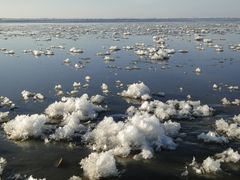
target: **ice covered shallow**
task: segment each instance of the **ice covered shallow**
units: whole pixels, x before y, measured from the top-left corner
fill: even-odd
[[[201,141],[198,137],[201,133],[216,132],[216,127],[215,122],[222,118],[229,123],[237,123],[231,119],[240,113],[239,106],[231,104],[222,105],[221,99],[226,98],[232,100],[240,98],[239,91],[228,87],[239,86],[239,81],[236,77],[239,73],[239,56],[237,34],[239,26],[235,24],[226,24],[219,26],[213,22],[194,24],[188,23],[188,27],[177,23],[159,24],[150,23],[146,24],[81,24],[27,25],[23,26],[6,24],[1,25],[0,44],[1,48],[0,57],[0,81],[5,85],[0,88],[0,96],[9,97],[9,101],[1,101],[1,120],[5,123],[19,115],[30,115],[22,118],[31,121],[32,114],[46,114],[60,117],[61,128],[57,128],[53,131],[57,118],[53,119],[48,125],[51,129],[43,134],[49,138],[45,139],[38,138],[41,129],[27,133],[18,128],[22,134],[21,143],[8,140],[3,127],[1,131],[0,144],[1,142],[0,156],[7,160],[3,173],[3,177],[12,177],[18,173],[26,177],[57,179],[68,179],[74,175],[84,178],[84,169],[80,169],[79,162],[91,154],[93,143],[80,142],[79,136],[69,138],[75,131],[84,132],[91,132],[99,122],[103,120],[104,116],[112,117],[117,124],[127,119],[125,112],[130,106],[134,106],[143,113],[136,121],[141,118],[141,124],[135,123],[134,118],[135,111],[129,111],[130,121],[124,123],[126,127],[121,129],[122,139],[126,140],[128,133],[124,133],[131,126],[138,130],[133,139],[126,141],[131,152],[125,157],[115,155],[115,159],[118,172],[118,178],[127,179],[137,178],[142,179],[146,178],[156,179],[160,177],[167,178],[180,178],[185,166],[191,162],[194,155],[199,163],[208,157],[225,150],[229,147],[239,151],[239,143],[238,138],[229,138],[229,143],[219,144]],[[176,129],[180,131],[169,131],[163,135],[170,137],[176,146],[174,151],[162,147],[161,151],[156,151],[156,138],[155,133],[141,132],[143,127],[151,128],[156,120],[153,116],[143,114],[147,112],[156,115],[163,128]],[[91,111],[82,109],[81,114],[75,112],[81,107],[71,106],[76,102],[70,100],[67,105],[58,104],[58,111],[45,110],[55,101],[60,102],[62,96],[80,97],[86,92],[89,96],[89,100],[94,101],[94,105],[101,105],[108,110],[99,114],[90,104]],[[216,177],[238,179],[239,164],[227,168],[228,172],[209,176]],[[38,92],[44,95],[43,101],[32,100],[24,101],[20,93],[25,89],[31,92]],[[149,88],[142,91],[127,91],[130,84],[143,82]],[[200,176],[189,170],[188,178],[208,178],[209,174]],[[206,39],[212,39],[213,45],[209,41],[200,42],[195,40],[195,34],[199,34]],[[194,101],[201,100],[202,108],[196,108],[185,101]],[[118,95],[125,90],[128,96],[133,93],[133,97],[124,98]],[[175,101],[170,101],[168,105],[157,102],[164,102],[174,99],[184,101],[176,105]],[[62,156],[63,164],[57,169],[55,165]],[[170,52],[166,58],[160,58],[160,52]],[[45,52],[40,56],[34,57],[32,51]],[[146,103],[142,105],[144,99],[157,100],[153,103]],[[215,44],[224,49],[225,51],[217,53]],[[79,53],[69,51],[74,46],[78,50],[84,50]],[[104,56],[111,56],[115,61],[105,61]],[[148,160],[141,160],[141,154],[152,158]],[[14,137],[19,134],[10,133],[15,129],[8,128],[8,132]],[[218,132],[222,136],[227,136],[229,132]],[[61,87],[57,92],[54,87],[60,83]],[[103,95],[104,99],[99,96],[91,99],[91,95]],[[107,85],[108,92],[103,92],[106,86],[102,87],[103,83]],[[38,126],[24,126],[32,130]],[[10,76],[11,68],[15,66],[15,71]],[[188,50],[188,53],[179,53],[179,50]],[[80,86],[73,86],[74,82],[80,82]],[[201,73],[194,72],[199,66]],[[10,104],[14,104],[17,108],[13,110]],[[106,147],[99,142],[97,147]],[[218,88],[213,89],[213,84],[217,84]],[[69,58],[69,63],[64,63],[64,60]],[[147,141],[137,141],[143,137]],[[145,53],[136,55],[136,51]],[[209,111],[209,107],[213,107],[214,111]],[[140,98],[144,94],[150,95]],[[151,121],[148,125],[148,116]],[[137,146],[133,145],[132,142],[136,142]],[[115,147],[120,146],[118,142]],[[160,51],[163,47],[165,51]],[[145,142],[144,146],[140,142]]]

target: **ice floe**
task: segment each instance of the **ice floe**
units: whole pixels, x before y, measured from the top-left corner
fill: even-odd
[[[22,96],[24,100],[30,100],[28,99],[32,98],[36,100],[43,100],[44,99],[44,95],[43,95],[40,93],[36,93],[25,90],[24,89],[21,93]]]
[[[239,116],[235,116],[233,120],[228,122],[223,119],[217,120],[215,123],[216,127],[216,131],[220,133],[222,133],[228,137],[230,139],[240,139],[240,128],[238,120],[239,120],[238,117]]]
[[[15,104],[8,98],[3,96],[0,96],[0,107],[6,107],[11,109],[15,108]]]
[[[114,157],[111,152],[103,152],[99,153],[92,153],[87,157],[86,158],[81,160],[80,164],[84,172],[84,175],[90,179],[96,179],[105,178],[109,177],[118,176],[119,173],[116,166],[116,162]]]
[[[228,149],[224,151],[221,153],[216,154],[212,157],[208,157],[204,160],[202,164],[198,164],[194,157],[192,162],[190,165],[197,174],[215,174],[223,169],[221,169],[221,164],[224,163],[235,163],[239,162],[240,158],[240,153],[239,155],[238,151],[234,151],[232,148],[228,148]]]
[[[77,112],[79,117],[79,119],[83,120],[94,119],[97,115],[97,113],[102,111],[105,109],[99,105],[96,105],[91,103],[87,94],[83,94],[81,97],[77,98],[62,98],[62,101],[53,103],[54,104],[49,105],[45,111],[45,112],[49,117],[54,118],[61,118],[65,115],[69,113]]]
[[[93,149],[98,151],[101,150],[105,151],[112,150],[113,154],[125,157],[129,155],[132,151],[136,150],[140,150],[140,154],[135,154],[134,158],[141,158],[148,159],[153,157],[153,151],[159,151],[162,149],[175,149],[176,145],[170,135],[176,135],[180,129],[180,125],[172,122],[168,122],[164,124],[160,123],[159,119],[154,115],[147,113],[138,113],[130,117],[128,117],[125,121],[115,122],[112,117],[105,117],[96,127],[93,131],[89,132],[86,136],[87,141],[91,143]]]
[[[198,135],[198,139],[205,141],[203,142],[206,142],[210,143],[208,142],[221,143],[227,143],[229,142],[227,138],[223,136],[221,136],[214,132],[210,131],[207,133],[200,133],[202,134]]]
[[[8,122],[3,124],[2,126],[9,139],[18,140],[25,140],[31,137],[39,137],[43,134],[44,124],[48,121],[46,116],[45,115],[41,115],[36,114],[32,115],[19,115],[17,116],[13,119]]]
[[[128,86],[128,89],[123,91],[123,92],[120,93],[121,96],[129,98],[138,99],[146,100],[151,99],[150,93],[150,89],[142,82],[140,83],[134,83]]]
[[[0,112],[0,123],[6,121],[8,117],[9,113],[8,111],[6,112]]]
[[[5,168],[7,164],[6,158],[5,160],[3,157],[0,157],[0,180],[1,178],[1,177]]]

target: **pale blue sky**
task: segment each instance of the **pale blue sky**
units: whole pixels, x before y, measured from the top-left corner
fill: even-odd
[[[240,17],[240,0],[0,0],[0,17],[11,18],[163,18],[186,17]]]

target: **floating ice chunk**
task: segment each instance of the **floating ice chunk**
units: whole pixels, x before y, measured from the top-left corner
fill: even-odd
[[[91,77],[89,76],[85,76],[85,80],[88,81],[92,80],[91,79]]]
[[[105,56],[104,59],[104,61],[114,61],[114,58],[110,56]]]
[[[44,96],[40,93],[36,93],[33,98],[37,100],[43,100],[44,98]]]
[[[69,64],[70,63],[70,59],[68,58],[63,61],[65,64]]]
[[[240,88],[237,86],[229,86],[228,89],[232,91],[233,90],[238,90]]]
[[[236,163],[240,161],[240,155],[237,151],[233,152],[235,151],[231,148],[230,148],[220,153],[216,154],[212,157],[207,157],[200,166],[195,160],[195,158],[193,158],[193,160],[191,164],[190,165],[197,174],[216,174],[217,172],[222,170],[221,167],[221,163]]]
[[[221,101],[223,105],[230,105],[231,103],[225,96]]]
[[[163,49],[169,54],[175,54],[176,53],[175,49]]]
[[[195,70],[196,73],[201,73],[201,70],[198,66]]]
[[[99,94],[96,95],[91,97],[91,99],[90,99],[92,103],[99,104],[101,104],[104,100],[105,99],[104,96],[98,95]]]
[[[55,90],[61,90],[62,88],[63,87],[59,84],[57,85],[55,85]]]
[[[203,39],[203,42],[206,43],[212,43],[212,39]]]
[[[97,112],[103,111],[105,109],[100,106],[95,105],[90,102],[87,94],[83,94],[80,98],[64,98],[65,102],[62,101],[53,103],[54,104],[49,105],[45,112],[49,117],[58,119],[69,113],[78,112],[79,114],[79,119],[84,120],[90,119],[94,119],[97,115]]]
[[[103,92],[108,92],[109,90],[108,89],[108,85],[104,83],[102,83],[101,88]]]
[[[238,123],[237,122],[229,123],[224,120],[225,119],[220,119],[215,122],[216,128],[217,131],[221,133],[224,133],[228,137],[232,139],[237,138],[235,139],[240,139],[240,128]]]
[[[238,105],[239,107],[240,103],[240,99],[235,99],[235,100],[231,102],[231,104],[236,105]]]
[[[164,128],[165,130],[167,135],[171,137],[176,137],[178,135],[181,128],[181,127],[180,123],[174,122],[173,122],[170,120],[166,122],[164,122],[163,126],[164,124]]]
[[[79,88],[81,84],[80,82],[74,82],[73,85],[74,88]]]
[[[3,122],[8,118],[9,112],[0,112],[0,123]]]
[[[195,35],[194,39],[197,41],[203,41],[204,38],[200,35]]]
[[[198,139],[200,139],[204,141],[204,142],[208,142],[223,143],[227,143],[229,142],[227,138],[226,137],[217,135],[215,132],[210,131],[206,134],[207,133],[200,133],[202,134],[198,135]]]
[[[34,56],[40,56],[45,52],[37,50],[33,50],[32,53]]]
[[[150,93],[150,89],[142,82],[143,83],[134,83],[128,86],[128,89],[123,91],[124,92],[120,93],[121,96],[135,99],[139,99],[146,100],[151,99]]]
[[[64,95],[64,92],[61,90],[60,90],[55,93],[57,94],[55,95],[60,96]]]
[[[215,160],[210,157],[209,157],[203,161],[202,166],[202,171],[205,173],[216,173],[216,172],[221,170],[220,165],[221,165],[219,160]]]
[[[0,180],[1,178],[1,177],[5,168],[7,164],[6,158],[5,160],[3,157],[0,157]]]
[[[224,51],[223,47],[218,47],[214,50],[217,52],[223,52]]]
[[[218,89],[219,88],[217,84],[213,84],[213,89]]]
[[[81,160],[80,164],[84,172],[84,175],[88,177],[90,179],[97,179],[109,177],[116,176],[119,174],[117,169],[116,166],[116,162],[114,156],[110,153],[112,152],[103,152],[99,153],[92,153],[87,157],[86,158]]]
[[[78,64],[76,64],[73,66],[77,69],[80,69],[84,67],[82,64],[77,63]]]
[[[160,120],[166,120],[172,118],[170,117],[177,118],[191,118],[196,116],[197,117],[204,117],[211,116],[212,114],[213,109],[211,108],[207,105],[201,105],[200,101],[185,101],[169,100],[165,103],[162,102],[157,100],[153,100],[155,101],[147,102],[148,101],[143,102],[141,106],[139,108],[140,111],[146,111],[150,113],[154,113]]]
[[[50,139],[53,139],[57,141],[64,139],[71,139],[77,131],[78,133],[86,128],[81,124],[80,125],[80,120],[82,117],[82,115],[80,111],[69,114],[64,116],[63,121],[64,126],[62,127],[57,128],[54,134],[50,135]]]
[[[153,153],[153,149],[160,152],[161,148],[171,149],[175,149],[176,145],[170,137],[166,133],[164,125],[160,123],[158,119],[153,115],[146,113],[142,114],[138,113],[133,116],[128,118],[125,122],[115,122],[112,117],[106,117],[98,124],[94,130],[87,135],[87,140],[93,143],[93,149],[98,150],[112,150],[114,155],[119,155],[124,157],[129,155],[132,150],[142,150],[138,157],[145,158],[151,158]],[[166,126],[169,133],[177,131],[175,127]]]
[[[233,118],[233,121],[239,123],[240,125],[240,113],[239,115],[235,115]]]
[[[115,46],[110,46],[109,50],[112,51],[117,51],[121,50],[119,47]]]
[[[21,92],[21,94],[24,100],[28,100],[29,98],[34,96],[35,95],[30,92],[31,91],[24,90]]]
[[[143,50],[139,50],[135,51],[136,54],[140,56],[143,56],[148,55],[148,52]]]
[[[82,49],[78,49],[74,47],[72,47],[69,51],[72,53],[83,53],[83,50]]]
[[[38,178],[40,179],[36,178],[35,179],[32,175],[28,177],[27,180],[46,180],[46,178]]]
[[[2,125],[2,126],[9,139],[18,140],[25,140],[31,137],[38,137],[42,135],[43,134],[44,126],[45,122],[47,122],[47,118],[45,115],[41,115],[35,114],[30,116],[28,115],[19,115],[15,117],[16,118]]]
[[[54,55],[54,52],[50,50],[45,50],[47,51],[43,53],[47,56],[51,56]]]
[[[73,176],[68,179],[70,180],[82,180],[82,178],[78,176],[73,175]]]
[[[228,149],[221,153],[216,154],[215,157],[219,159],[221,162],[230,163],[228,162],[236,163],[240,161],[240,153],[239,155],[238,151],[234,151],[232,148],[228,148]]]
[[[15,108],[15,104],[8,98],[6,97],[0,96],[0,108],[1,106],[6,107],[11,109]]]
[[[44,98],[44,96],[40,93],[35,93],[25,90],[24,89],[21,93],[22,96],[24,100],[29,100],[31,98],[38,100],[43,100]]]

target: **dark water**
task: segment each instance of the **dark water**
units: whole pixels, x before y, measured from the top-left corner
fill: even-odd
[[[226,145],[210,144],[205,144],[196,139],[198,134],[214,129],[215,120],[224,117],[231,117],[240,113],[240,106],[222,106],[220,100],[224,97],[233,100],[240,97],[239,90],[230,91],[223,85],[240,85],[240,59],[239,52],[229,49],[229,44],[240,44],[240,26],[236,21],[217,24],[213,23],[195,22],[186,24],[177,22],[159,23],[145,23],[71,24],[0,24],[0,47],[15,50],[15,55],[7,55],[0,51],[0,95],[10,98],[18,108],[10,112],[10,117],[14,118],[18,114],[27,114],[42,113],[47,106],[60,98],[55,95],[54,87],[57,83],[62,85],[64,91],[70,91],[74,81],[84,84],[86,75],[91,76],[90,86],[86,89],[81,88],[78,95],[85,93],[90,95],[103,94],[100,87],[102,83],[106,83],[109,87],[110,92],[106,96],[106,103],[111,110],[100,115],[97,121],[104,116],[124,114],[127,108],[132,105],[116,94],[123,90],[115,87],[115,80],[121,80],[125,85],[136,82],[142,81],[150,88],[154,99],[165,101],[169,99],[184,100],[189,93],[193,100],[201,100],[202,104],[207,104],[215,109],[214,117],[179,121],[182,127],[181,132],[185,132],[187,135],[174,151],[163,151],[155,154],[153,159],[141,161],[135,161],[130,157],[117,159],[118,164],[121,174],[118,178],[125,179],[227,179],[240,179],[240,164],[228,165],[222,174],[207,176],[198,176],[190,172],[189,177],[181,177],[184,167],[191,162],[193,155],[200,161],[211,155],[225,150],[228,146],[240,151],[239,141],[233,141]],[[84,176],[79,164],[80,160],[88,155],[91,151],[84,145],[78,145],[71,148],[68,142],[44,144],[41,140],[31,140],[24,142],[15,142],[8,140],[1,128],[0,141],[0,155],[9,161],[4,174],[5,179],[17,173],[56,180],[67,179],[73,175]],[[147,58],[140,58],[132,51],[121,50],[112,54],[116,61],[107,63],[95,53],[99,52],[106,52],[111,45],[116,45],[121,48],[128,45],[132,46],[136,43],[143,43],[147,46],[153,46],[152,36],[158,34],[167,36],[166,44],[177,51],[181,49],[187,49],[190,53],[183,54],[176,52],[168,61],[151,61]],[[194,39],[193,32],[190,36],[187,31],[202,29],[202,28],[210,30],[205,36],[212,39],[214,44],[222,45],[224,52],[217,53],[214,49],[204,45],[205,50],[201,51],[196,49],[197,43]],[[30,53],[23,53],[23,49],[46,49],[53,45],[63,45],[66,49],[54,49],[54,56],[43,56],[36,58]],[[25,89],[34,92],[40,92],[46,96],[44,102],[23,101],[20,92]],[[79,55],[72,55],[67,51],[74,46],[84,49],[84,53]],[[64,161],[63,167],[55,168],[55,162],[62,157]],[[213,83],[222,84],[223,88],[219,91],[214,91],[212,87]],[[79,61],[86,66],[82,69],[76,69],[72,66]],[[132,34],[126,39],[120,34],[129,30]],[[128,71],[125,67],[137,65],[140,69]],[[201,67],[202,73],[198,75],[194,72],[197,67]],[[68,57],[72,63],[66,66],[63,62]],[[166,92],[164,97],[153,95],[160,92]],[[110,68],[109,65],[114,65],[119,68]],[[0,112],[8,109],[1,108]],[[50,41],[43,40],[50,37]],[[112,34],[117,31],[117,35]],[[183,91],[178,90],[182,87]]]

